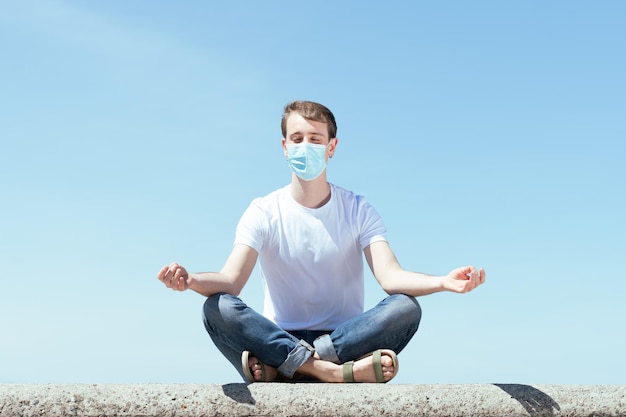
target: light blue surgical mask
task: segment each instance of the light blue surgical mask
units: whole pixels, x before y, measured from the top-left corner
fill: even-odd
[[[326,167],[327,163],[325,157],[325,152],[327,145],[313,144],[304,141],[303,143],[287,145],[287,162],[295,174],[300,178],[306,181],[310,181],[320,176]]]

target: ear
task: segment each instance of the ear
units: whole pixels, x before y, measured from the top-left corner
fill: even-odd
[[[286,159],[288,155],[286,144],[286,139],[284,138],[282,138],[281,143],[283,148],[283,152]]]
[[[329,144],[329,158],[332,158],[335,152],[336,152],[336,148],[338,143],[338,138],[335,137],[335,138],[330,139]]]

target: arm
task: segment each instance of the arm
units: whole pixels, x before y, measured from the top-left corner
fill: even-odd
[[[190,289],[204,296],[209,296],[218,293],[226,293],[237,296],[241,291],[249,278],[254,267],[258,256],[257,252],[250,247],[242,244],[236,244],[220,272],[188,273],[185,268],[176,263],[165,266],[160,270],[157,276],[159,280],[165,284],[168,288],[179,291]]]
[[[419,296],[444,291],[463,293],[470,291],[485,282],[485,273],[483,269],[478,270],[472,266],[468,266],[455,269],[445,276],[434,276],[403,270],[388,243],[383,240],[372,244],[364,249],[365,257],[372,272],[384,291],[390,294],[401,293],[413,296]]]

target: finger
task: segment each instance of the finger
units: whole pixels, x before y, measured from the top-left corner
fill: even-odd
[[[181,269],[182,267],[178,264],[176,262],[172,262],[168,267],[168,270],[164,277],[164,282],[168,288],[172,288],[172,286],[174,283],[175,278],[177,270]]]
[[[177,291],[181,290],[179,288],[180,278],[175,276],[172,280],[172,289]]]
[[[171,288],[171,284],[173,277],[173,271],[170,270],[168,266],[168,269],[163,278],[162,281],[166,286],[166,287]]]
[[[475,277],[477,280],[479,277],[479,271],[473,266],[471,266],[471,271],[473,272],[471,272],[474,278]]]
[[[177,281],[180,276],[180,271],[177,267],[177,269],[172,270],[172,281],[173,283]]]
[[[181,267],[179,267],[175,270],[174,275],[174,284],[177,290],[179,288],[186,278],[186,271]]]
[[[178,278],[177,285],[177,290],[182,291],[184,291],[187,287],[186,277],[182,277]]]
[[[181,267],[178,263],[174,262],[173,262],[169,264],[168,269],[168,273],[166,276],[166,277],[170,277],[175,273],[176,269],[177,269]]]
[[[467,267],[467,271],[468,271],[466,274],[468,278],[469,281],[475,282],[477,279],[477,272],[475,267],[470,265],[470,266]]]
[[[179,266],[174,272],[174,278],[177,279],[177,280],[185,275],[185,270],[181,267]]]
[[[469,277],[471,273],[472,266],[465,266],[457,269],[458,272],[469,278]]]
[[[168,267],[167,265],[162,268],[161,269],[157,275],[157,278],[161,281],[163,281],[165,279],[165,275],[166,275],[169,269],[169,265]]]
[[[480,284],[483,284],[485,282],[486,278],[486,274],[484,269],[482,267],[480,270]]]
[[[469,271],[468,267],[458,267],[460,268],[453,269],[448,275],[449,278],[456,280],[465,280],[469,279]]]
[[[468,280],[471,280],[476,278],[476,269],[474,266],[470,265],[462,268],[461,268],[463,272],[464,277]]]
[[[173,276],[171,273],[172,272],[168,272],[163,282],[167,288],[172,288]]]
[[[473,290],[475,288],[481,284],[481,271],[472,266],[472,272],[470,280],[471,281],[469,291]]]

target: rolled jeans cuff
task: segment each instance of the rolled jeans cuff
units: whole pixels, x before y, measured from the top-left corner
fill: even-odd
[[[324,334],[316,339],[314,342],[315,350],[321,359],[327,361],[339,364],[340,360],[338,357],[331,339],[330,335]]]
[[[313,347],[309,345],[306,341],[300,340],[298,344],[288,355],[286,359],[278,368],[278,372],[283,375],[289,378],[292,378],[296,371],[312,356],[315,351]]]

